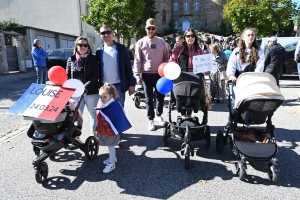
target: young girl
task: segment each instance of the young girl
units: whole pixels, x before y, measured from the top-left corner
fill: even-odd
[[[95,136],[98,137],[99,145],[104,146],[108,146],[109,154],[109,158],[102,162],[107,166],[103,169],[103,173],[108,173],[115,169],[116,167],[115,163],[117,162],[116,154],[114,145],[117,145],[120,140],[120,134],[125,131],[131,127],[131,125],[125,115],[123,108],[119,102],[114,100],[118,97],[117,91],[114,85],[106,83],[100,88],[99,92],[101,103],[100,109],[95,109],[100,111],[97,115],[98,122],[96,128]]]

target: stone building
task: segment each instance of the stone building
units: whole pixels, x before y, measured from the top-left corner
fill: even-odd
[[[169,28],[169,23],[172,18],[174,21],[174,26],[175,30],[179,30],[184,31],[189,28],[192,28],[196,30],[204,30],[209,32],[213,32],[218,31],[221,23],[223,19],[223,8],[226,3],[226,0],[157,0],[155,5],[158,12],[156,16],[158,27],[158,32],[162,33],[164,30]]]

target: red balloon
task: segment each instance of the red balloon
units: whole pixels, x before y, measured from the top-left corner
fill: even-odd
[[[59,66],[53,66],[53,68],[52,66],[48,72],[48,77],[50,81],[56,85],[61,85],[59,86],[63,85],[63,84],[67,79],[67,75],[66,71],[63,67]]]
[[[164,76],[163,70],[165,66],[167,63],[168,62],[165,62],[161,64],[160,65],[158,69],[158,72],[161,77],[165,77]]]

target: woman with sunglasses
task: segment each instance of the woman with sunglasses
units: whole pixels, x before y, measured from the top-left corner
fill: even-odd
[[[87,108],[90,115],[90,132],[92,136],[97,123],[96,113],[94,109],[97,105],[99,98],[98,90],[99,88],[99,84],[98,79],[100,72],[96,56],[92,54],[90,46],[86,37],[80,36],[75,40],[74,55],[68,58],[67,62],[66,69],[68,75],[68,79],[78,79],[84,84],[90,81],[90,82],[86,87],[86,92],[80,105],[79,109],[83,113],[84,108],[85,104]],[[79,97],[74,99],[76,103],[79,101]]]
[[[198,43],[198,39],[196,34],[194,30],[192,29],[187,29],[184,34],[184,42],[183,40],[182,46],[178,46],[174,49],[170,58],[170,62],[176,62],[181,68],[182,69],[186,69],[190,68],[189,72],[190,71],[192,71],[193,67],[193,56],[201,55],[204,54],[203,50],[199,47]]]

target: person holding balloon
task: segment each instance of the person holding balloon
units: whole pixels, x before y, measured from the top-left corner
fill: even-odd
[[[135,56],[133,72],[138,84],[143,84],[144,92],[145,90],[146,102],[147,115],[149,122],[148,127],[150,131],[155,131],[154,118],[161,126],[165,123],[161,115],[163,114],[164,100],[165,94],[158,90],[156,86],[160,76],[158,73],[158,69],[161,64],[169,61],[168,54],[168,50],[164,39],[156,36],[157,25],[155,19],[149,18],[146,22],[145,28],[147,35],[141,39],[136,43]],[[153,103],[153,89],[155,89],[157,99],[156,112],[156,118],[155,115]]]
[[[84,106],[86,106],[88,111],[90,115],[90,132],[92,136],[94,132],[96,127],[97,121],[96,113],[94,109],[97,106],[99,98],[98,90],[99,88],[99,84],[98,80],[100,72],[98,61],[95,55],[92,54],[90,46],[86,37],[80,36],[75,41],[74,51],[74,55],[68,58],[66,68],[68,79],[76,79],[80,81],[84,84],[90,82],[85,87],[86,92],[80,105],[79,109],[83,114]],[[72,97],[76,103],[78,102],[81,94]]]

